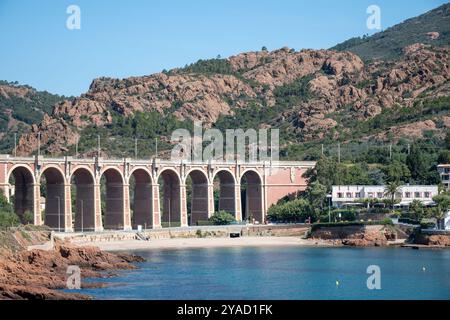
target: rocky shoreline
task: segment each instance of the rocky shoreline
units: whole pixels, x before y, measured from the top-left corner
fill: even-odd
[[[30,238],[29,234],[22,230],[3,235],[2,239],[9,238],[13,242],[2,246],[0,250],[0,299],[9,299],[18,300],[23,299],[86,300],[92,298],[86,295],[75,293],[69,293],[58,290],[66,288],[69,274],[67,274],[68,266],[78,266],[81,271],[81,288],[96,287],[103,287],[104,283],[85,283],[82,279],[91,278],[106,278],[115,276],[114,270],[123,270],[137,268],[132,263],[145,261],[140,257],[122,253],[118,254],[105,252],[95,247],[82,247],[56,240],[53,249],[47,250],[28,250],[23,245],[24,236]],[[37,237],[45,238],[45,232]]]

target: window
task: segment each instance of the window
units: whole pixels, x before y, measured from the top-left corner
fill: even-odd
[[[347,192],[346,195],[347,198],[352,198],[352,193],[351,192]]]
[[[369,198],[373,198],[374,197],[374,193],[373,192],[369,192],[368,195]]]
[[[355,198],[361,198],[361,196],[360,192],[356,192],[358,193],[355,193]]]
[[[430,198],[430,192],[424,192],[424,197],[426,198]]]
[[[415,192],[414,195],[415,198],[420,198],[421,197],[421,193],[419,192]]]
[[[411,192],[405,192],[405,198],[411,198]]]
[[[378,192],[377,195],[377,197],[381,199],[382,197],[383,199],[383,193],[382,192]]]
[[[338,192],[337,195],[338,198],[343,198],[343,193],[342,192]]]

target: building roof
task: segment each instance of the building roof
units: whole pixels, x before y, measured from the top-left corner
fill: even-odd
[[[440,164],[436,167],[441,168],[450,168],[450,164]]]

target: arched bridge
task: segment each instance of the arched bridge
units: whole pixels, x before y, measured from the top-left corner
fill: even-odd
[[[4,155],[0,157],[0,187],[8,199],[14,202],[15,212],[23,219],[27,217],[33,219],[35,225],[45,224],[52,228],[67,232],[78,231],[129,230],[140,225],[149,228],[154,228],[196,225],[207,220],[216,211],[222,210],[233,214],[237,221],[247,220],[265,223],[267,209],[283,197],[305,190],[306,182],[303,175],[306,170],[314,166],[315,162],[258,162],[254,163],[228,162],[218,162],[198,163],[182,161],[176,162],[156,159],[150,160],[136,160],[126,159],[114,160],[98,158],[86,159],[71,158],[15,157]]]

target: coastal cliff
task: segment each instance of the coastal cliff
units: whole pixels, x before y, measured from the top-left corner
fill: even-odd
[[[394,241],[400,238],[403,238],[403,233],[396,229],[395,227],[387,225],[360,225],[357,224],[353,225],[345,225],[323,226],[315,228],[312,228],[310,238],[314,240],[324,240],[335,245],[355,246],[362,247],[369,247],[374,246],[381,247],[388,246],[390,241]]]
[[[123,254],[115,254],[102,251],[95,247],[82,247],[56,240],[53,247],[46,250],[33,249],[28,251],[27,246],[39,244],[46,240],[50,240],[50,233],[46,231],[33,231],[22,229],[13,231],[0,232],[0,299],[90,299],[90,297],[80,294],[63,292],[58,290],[66,288],[68,266],[78,266],[81,271],[81,279],[90,278],[103,278],[115,276],[112,270],[137,268],[131,262],[143,262],[142,258],[133,255]],[[82,282],[81,287],[100,287],[104,284]]]

